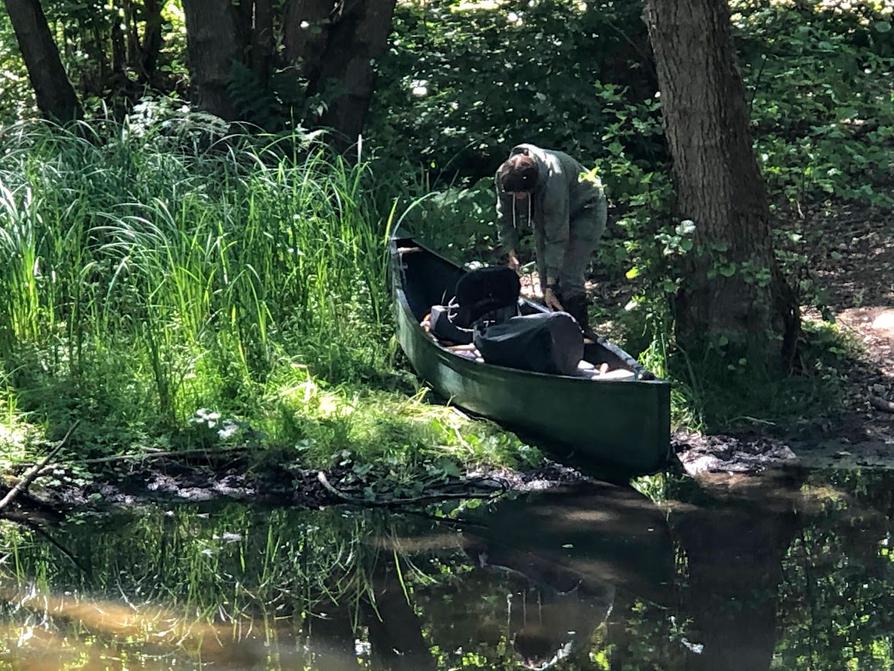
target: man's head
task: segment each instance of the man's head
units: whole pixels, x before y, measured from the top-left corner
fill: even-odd
[[[497,177],[501,188],[504,192],[516,194],[516,196],[527,194],[533,191],[536,185],[538,174],[537,164],[534,158],[527,154],[520,153],[513,155],[500,166]]]

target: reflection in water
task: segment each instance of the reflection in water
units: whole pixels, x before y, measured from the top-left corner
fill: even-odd
[[[639,670],[892,669],[894,562],[892,532],[894,505],[890,479],[878,474],[838,474],[824,478],[752,480],[721,488],[671,482],[666,500],[656,504],[630,489],[595,483],[467,510],[458,521],[339,509],[320,511],[265,510],[236,505],[203,508],[191,506],[75,518],[52,532],[79,559],[82,569],[44,539],[10,523],[0,526],[0,668],[25,669],[227,669],[412,670],[529,668]]]

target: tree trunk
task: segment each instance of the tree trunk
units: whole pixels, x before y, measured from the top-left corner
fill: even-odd
[[[127,37],[116,12],[109,17],[111,32],[111,43],[112,49],[111,70],[110,77],[112,82],[119,83],[116,81],[126,77],[125,73],[128,61],[128,52]],[[106,81],[103,85],[108,85],[110,81]]]
[[[335,2],[331,0],[291,0],[286,9],[283,30],[283,36],[286,60],[290,63],[298,66],[301,76],[309,82],[317,81],[325,53],[328,40],[332,17],[335,11]]]
[[[242,61],[245,62],[251,43],[253,21],[253,17],[255,9],[255,0],[238,0],[232,11],[236,21],[236,32],[239,39],[239,48]]]
[[[128,67],[136,67],[138,64],[140,49],[139,35],[137,27],[137,11],[132,0],[126,0],[123,4],[124,14],[124,30],[126,37],[126,61]]]
[[[82,109],[74,90],[66,74],[39,0],[4,0],[34,90],[38,107],[44,117],[60,122],[65,122],[82,118]]]
[[[774,256],[770,230],[768,201],[765,187],[753,150],[743,82],[737,66],[726,0],[646,0],[645,17],[656,60],[666,135],[673,162],[679,216],[696,222],[694,248],[689,255],[685,282],[677,298],[677,334],[681,345],[701,347],[715,338],[726,337],[735,343],[766,348],[773,338],[782,338],[784,355],[792,356],[799,329],[799,316],[794,294],[784,280]]]
[[[241,61],[241,44],[244,39],[237,31],[238,21],[236,10],[229,0],[183,0],[187,31],[187,49],[192,85],[195,91],[195,99],[199,107],[226,120],[235,120],[236,110],[227,88],[231,80],[234,63]]]
[[[393,12],[397,0],[358,0],[345,7],[343,14],[330,29],[326,48],[318,76],[310,83],[309,94],[323,93],[328,106],[320,121],[335,130],[334,144],[344,148],[353,144],[362,130],[374,88],[375,80],[374,60],[384,52],[391,29]],[[327,99],[326,92],[332,96]]]
[[[274,13],[272,0],[255,0],[254,15],[254,24],[252,32],[251,58],[253,70],[259,82],[267,83],[270,73],[270,63],[273,56],[274,41],[273,36],[273,21]]]
[[[140,74],[143,82],[152,84],[156,81],[158,61],[163,44],[162,27],[162,0],[144,0],[144,15],[145,25],[140,52],[139,65]]]

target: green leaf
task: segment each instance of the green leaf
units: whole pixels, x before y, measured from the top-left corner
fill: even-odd
[[[732,277],[736,272],[736,263],[727,263],[720,265],[717,269],[720,275],[727,278]]]
[[[873,26],[878,33],[887,33],[891,31],[892,27],[891,23],[888,21],[878,21],[873,24]]]
[[[630,280],[635,279],[640,273],[640,269],[637,267],[633,267],[625,273],[626,278]]]
[[[691,220],[686,219],[682,221],[676,228],[676,234],[682,236],[686,236],[690,235],[694,233],[696,229],[695,223]]]

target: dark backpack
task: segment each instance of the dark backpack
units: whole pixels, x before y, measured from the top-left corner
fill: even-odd
[[[496,365],[549,374],[570,375],[575,372],[584,354],[583,334],[578,324],[571,315],[563,312],[550,312],[513,317],[504,322],[484,327],[477,327],[474,332],[474,343],[485,362]]]
[[[453,298],[447,306],[432,306],[430,320],[432,333],[439,339],[457,344],[467,344],[473,341],[473,328],[478,324],[490,324],[502,322],[518,314],[518,301],[520,294],[520,282],[517,274],[508,267],[485,267],[464,274],[457,282]]]
[[[459,305],[454,321],[459,326],[469,328],[479,321],[494,313],[512,312],[510,316],[517,314],[520,291],[520,280],[515,271],[507,267],[485,267],[465,274],[457,281],[455,292],[455,302]]]

